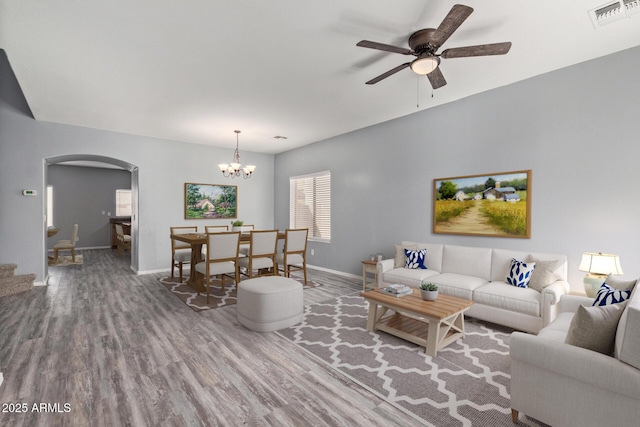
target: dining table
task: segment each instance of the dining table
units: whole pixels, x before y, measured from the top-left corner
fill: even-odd
[[[207,237],[206,233],[194,232],[179,234],[170,234],[170,238],[189,244],[191,248],[190,273],[187,282],[188,286],[199,292],[206,292],[203,281],[203,278],[198,275],[195,268],[197,264],[203,261],[202,248],[207,242]],[[251,239],[251,232],[242,232],[240,235],[240,243],[250,243]],[[285,231],[278,231],[277,240],[284,240],[286,236]]]

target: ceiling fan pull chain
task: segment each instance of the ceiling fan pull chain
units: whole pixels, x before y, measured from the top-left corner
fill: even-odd
[[[417,109],[419,109],[419,77],[420,76],[416,75],[416,89],[417,105]]]

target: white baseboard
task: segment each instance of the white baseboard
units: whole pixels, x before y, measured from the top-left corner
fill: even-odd
[[[159,273],[164,272],[170,272],[170,269],[159,269],[153,270],[135,271],[132,267],[132,269],[136,274],[137,275],[142,275]],[[183,272],[185,271],[189,271],[189,270],[185,265],[185,268],[183,268]]]
[[[3,380],[3,375],[4,374],[0,373],[0,385],[2,384]]]
[[[307,267],[321,271],[327,272],[342,276],[351,278],[362,279],[362,276],[335,270],[317,266],[307,264]]]
[[[93,247],[76,247],[75,250],[78,251],[86,250],[101,249],[109,249],[112,247],[110,246],[95,246]],[[46,251],[50,252],[53,252],[53,249],[49,249]]]

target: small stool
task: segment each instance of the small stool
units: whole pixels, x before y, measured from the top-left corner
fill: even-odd
[[[279,276],[265,276],[240,282],[237,293],[237,314],[239,322],[249,329],[260,332],[269,332],[289,327],[301,322],[303,318],[303,288],[302,284],[293,279]]]

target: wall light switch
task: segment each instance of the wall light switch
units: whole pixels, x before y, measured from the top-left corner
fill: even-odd
[[[311,249],[311,255],[314,256],[314,249]]]
[[[106,215],[104,214],[106,213],[103,209],[102,214],[102,215]]]
[[[111,212],[108,212],[107,215],[108,216],[110,217],[111,216]]]

